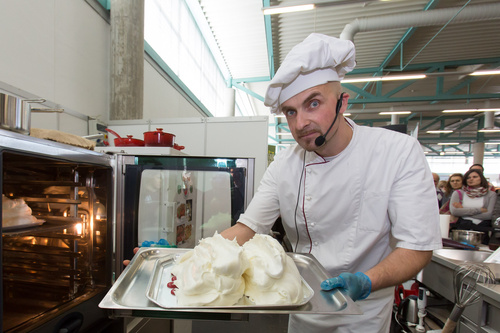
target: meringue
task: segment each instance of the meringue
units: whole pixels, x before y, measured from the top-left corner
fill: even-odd
[[[176,277],[175,286],[175,293],[178,306],[232,306],[237,304],[254,305],[288,305],[300,303],[304,296],[302,285],[302,279],[293,259],[288,256],[277,240],[268,235],[257,234],[250,240],[240,247],[235,239],[231,241],[216,233],[213,237],[204,238],[193,250],[184,254],[173,267],[171,273]]]

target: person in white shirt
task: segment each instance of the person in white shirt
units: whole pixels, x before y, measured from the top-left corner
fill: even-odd
[[[276,219],[280,216],[285,230],[295,252],[312,253],[334,278],[323,281],[320,288],[327,290],[342,288],[362,309],[364,315],[290,315],[289,332],[389,332],[393,302],[394,286],[412,278],[430,261],[433,250],[442,246],[433,177],[418,141],[407,135],[384,129],[359,126],[342,115],[347,109],[349,94],[342,93],[340,81],[355,65],[355,50],[352,42],[320,34],[312,34],[293,48],[272,80],[266,94],[265,103],[273,113],[283,112],[293,135],[298,144],[279,153],[267,169],[257,192],[246,210],[235,225],[220,234],[243,245],[257,233],[268,233]]]
[[[485,233],[483,240],[483,244],[488,244],[489,238],[489,232],[493,231],[491,227],[492,217],[497,198],[497,194],[489,189],[489,185],[481,170],[472,168],[464,174],[464,185],[462,189],[458,189],[452,194],[450,202],[450,211],[453,216],[459,217],[452,229],[481,231]]]

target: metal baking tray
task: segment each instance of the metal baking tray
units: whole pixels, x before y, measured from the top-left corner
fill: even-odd
[[[193,306],[178,306],[176,296],[171,293],[172,289],[167,286],[167,283],[171,281],[171,271],[175,263],[181,255],[179,254],[172,254],[162,259],[158,259],[155,264],[153,272],[147,289],[146,296],[150,300],[161,307],[169,309],[180,308],[193,308]],[[240,308],[244,309],[279,308],[291,308],[305,305],[314,296],[314,292],[304,279],[302,278],[303,297],[298,304],[272,305],[259,305],[237,304],[229,306],[207,306],[205,307],[220,308]]]
[[[180,313],[188,313],[181,318],[201,318],[194,313],[202,314],[208,314],[212,317],[216,314],[288,314],[292,313],[337,314],[362,314],[360,308],[346,295],[340,290],[326,291],[320,290],[320,282],[330,277],[324,268],[311,254],[293,253],[287,253],[294,261],[302,277],[313,292],[312,297],[303,305],[282,308],[278,307],[244,307],[238,306],[219,308],[196,307],[182,308],[163,308],[146,297],[150,287],[150,282],[155,270],[155,266],[158,260],[179,256],[193,249],[167,248],[150,248],[146,247],[139,250],[100,303],[99,307],[110,310],[113,316],[118,317],[169,317],[173,313],[177,313],[176,317],[181,317]]]
[[[47,221],[44,220],[38,219],[34,222],[33,222],[22,224],[15,225],[9,226],[2,226],[2,231],[10,232],[12,231],[16,231],[22,229],[30,228],[42,225],[43,224]]]

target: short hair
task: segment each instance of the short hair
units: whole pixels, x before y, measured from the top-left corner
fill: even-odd
[[[478,174],[481,180],[481,182],[480,186],[485,188],[488,189],[489,187],[488,181],[487,180],[484,176],[483,173],[476,169],[471,169],[465,173],[463,179],[464,185],[467,185],[467,179],[471,173],[475,173],[474,172]]]
[[[469,169],[470,170],[474,168],[475,166],[480,167],[483,173],[484,173],[484,168],[482,164],[478,163],[471,165]]]

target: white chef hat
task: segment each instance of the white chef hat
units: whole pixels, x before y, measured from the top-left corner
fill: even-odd
[[[280,113],[279,106],[288,99],[305,90],[318,85],[333,81],[341,81],[348,72],[352,71],[355,66],[355,51],[354,44],[348,40],[343,40],[333,37],[316,33],[312,33],[302,42],[293,47],[286,57],[273,79],[271,81],[266,93],[264,104],[271,108],[271,113]]]

